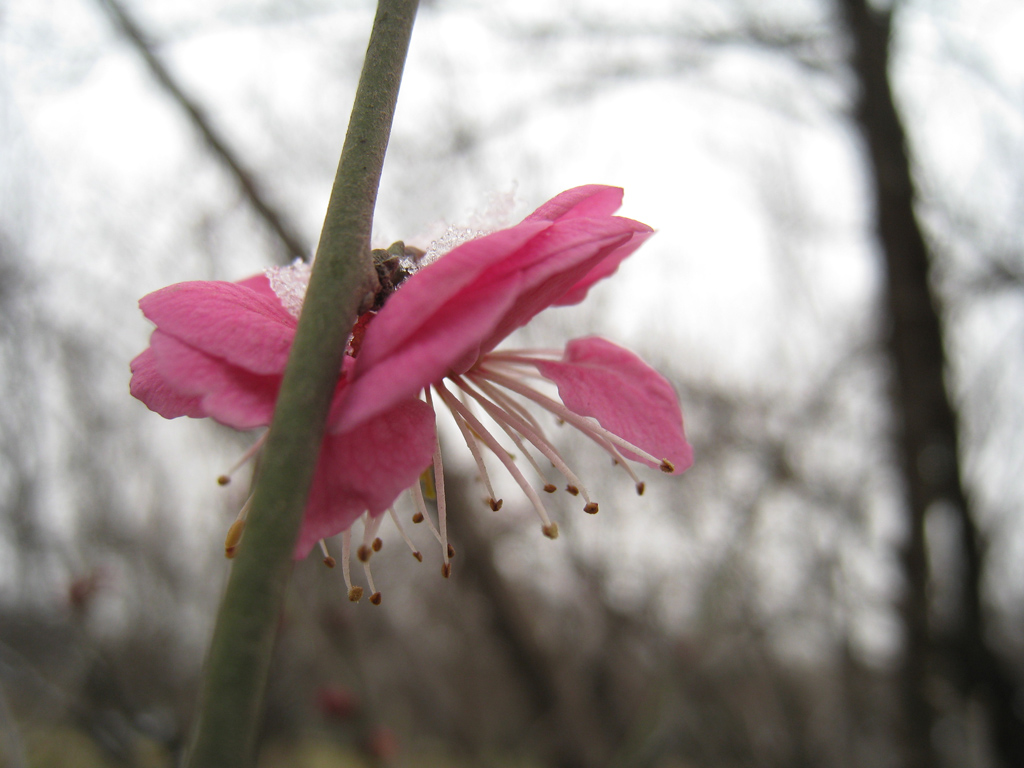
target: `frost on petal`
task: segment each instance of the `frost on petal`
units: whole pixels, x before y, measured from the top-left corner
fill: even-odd
[[[527,220],[545,220],[554,221],[578,217],[595,218],[610,216],[621,207],[624,192],[621,188],[602,185],[585,185],[568,190],[549,200],[528,216]]]
[[[295,259],[288,267],[271,267],[264,272],[272,293],[278,298],[283,306],[294,318],[298,318],[301,312],[312,271],[312,265],[300,259]]]
[[[325,436],[295,554],[296,558],[304,557],[319,539],[334,535],[346,529],[366,510],[375,515],[383,513],[400,493],[412,485],[431,461],[436,442],[433,410],[420,400],[407,400],[389,411],[367,421],[351,432]]]
[[[145,296],[140,302],[143,313],[164,333],[196,349],[257,374],[280,374],[284,369],[294,334],[296,321],[277,299],[245,285],[216,281],[193,281],[170,286]]]
[[[157,414],[169,419],[185,416],[200,418],[206,416],[201,406],[201,398],[193,395],[183,395],[172,386],[167,381],[157,370],[154,354],[151,348],[148,348],[131,361],[130,365],[132,376],[130,383],[130,393]]]
[[[693,452],[685,437],[682,413],[674,390],[667,380],[632,352],[598,337],[588,337],[571,341],[567,346],[561,361],[545,361],[536,363],[539,372],[557,385],[560,398],[567,407],[578,414],[595,418],[606,429],[660,459],[668,459],[674,466],[675,473],[682,472],[693,464]],[[644,461],[628,451],[622,452],[626,458]],[[647,465],[658,466],[645,460]]]
[[[200,413],[186,414],[210,417],[227,426],[241,430],[269,425],[281,380],[281,375],[259,375],[192,347],[158,329],[153,333],[150,347],[154,369],[172,390],[182,397],[198,401]]]

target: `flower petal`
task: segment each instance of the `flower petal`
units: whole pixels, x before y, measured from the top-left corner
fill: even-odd
[[[463,302],[474,293],[476,287],[493,283],[494,279],[487,279],[488,272],[518,252],[534,238],[552,225],[548,221],[519,225],[462,244],[407,279],[396,293],[389,297],[384,308],[369,325],[359,356],[355,376],[388,358],[419,333],[432,327],[437,317],[448,318],[453,312],[455,303]]]
[[[555,221],[562,221],[574,218],[592,218],[609,217],[621,207],[623,192],[622,188],[599,185],[586,185],[563,192],[537,209],[527,220],[545,219]],[[559,298],[550,304],[558,306],[577,304],[584,299],[591,285],[615,272],[621,262],[635,251],[654,232],[649,226],[627,219],[619,219],[631,224],[635,234],[631,239],[598,263],[595,267]]]
[[[463,244],[410,277],[369,325],[353,373],[347,400],[331,430],[350,430],[362,420],[388,408],[451,372],[462,373],[514,330],[585,282],[607,257],[627,252],[632,239],[651,230],[632,220],[609,216],[593,219],[567,215],[557,222],[526,221],[510,229]]]
[[[365,511],[375,516],[385,511],[400,493],[415,483],[431,461],[436,442],[434,414],[431,408],[419,400],[407,400],[389,411],[367,421],[355,430],[344,434],[329,434],[325,437],[295,552],[295,558],[305,557],[318,540],[334,535],[346,529]]]
[[[682,413],[674,390],[667,380],[632,352],[599,337],[588,337],[571,341],[567,346],[561,361],[538,361],[537,367],[541,374],[556,384],[563,403],[571,410],[581,415],[593,417],[606,429],[660,459],[668,459],[674,466],[674,473],[680,473],[693,464],[693,452],[685,437]],[[624,450],[623,456],[654,466],[658,466]]]
[[[280,299],[274,291],[266,274],[262,273],[258,273],[250,277],[235,282],[235,285],[250,289],[259,294],[263,295],[280,303]]]
[[[257,374],[280,374],[284,369],[294,334],[296,321],[275,297],[267,295],[262,289],[221,281],[192,281],[169,286],[146,296],[139,302],[143,312],[163,332],[196,349]]]
[[[330,426],[332,432],[347,431],[401,401],[416,396],[426,386],[444,377],[454,367],[461,373],[475,363],[480,353],[481,340],[512,306],[517,297],[521,276],[514,275],[483,288],[468,291],[457,301],[449,302],[433,315],[429,324],[421,325],[413,335],[406,337],[401,345],[390,349],[390,355],[372,365],[364,365],[364,355],[369,345],[372,353],[374,339],[384,339],[379,335],[371,336],[378,322],[385,318],[388,308],[411,286],[406,286],[390,298],[384,309],[369,325],[360,355],[356,358],[348,388],[340,405],[331,415],[335,417]]]
[[[552,304],[556,306],[563,306],[577,304],[585,299],[590,287],[595,283],[611,275],[616,271],[623,260],[629,256],[643,244],[655,231],[646,225],[627,219],[621,219],[636,225],[633,236],[626,242],[603,259],[581,279]]]
[[[554,221],[577,217],[593,218],[611,215],[621,207],[624,192],[622,188],[603,185],[585,185],[565,191],[545,203],[527,217],[526,221],[539,220]]]
[[[153,332],[150,347],[155,370],[170,389],[182,398],[189,398],[190,402],[199,401],[199,412],[186,414],[210,417],[227,426],[240,430],[269,425],[281,380],[281,375],[259,375],[195,348],[157,329]]]
[[[132,377],[130,383],[130,393],[153,411],[166,418],[170,419],[185,416],[200,418],[206,415],[201,406],[201,398],[193,395],[183,395],[167,382],[157,369],[155,356],[151,348],[147,348],[130,362]]]
[[[542,310],[552,305],[575,302],[565,300],[567,293],[579,294],[581,300],[591,283],[615,271],[619,261],[643,242],[641,238],[633,245],[639,231],[645,238],[651,230],[645,225],[619,217],[606,217],[601,219],[570,218],[560,221],[530,242],[529,248],[509,259],[503,268],[521,272],[524,277],[517,300],[482,344],[483,351],[490,351],[515,329],[524,325]],[[616,255],[619,259],[605,270],[605,262]],[[604,273],[591,279],[599,270]]]

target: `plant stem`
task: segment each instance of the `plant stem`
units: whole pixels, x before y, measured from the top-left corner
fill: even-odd
[[[251,765],[274,639],[292,566],[292,556],[319,453],[332,394],[336,386],[347,339],[362,299],[377,284],[369,251],[370,230],[378,186],[418,0],[380,0],[310,281],[261,463],[245,533],[224,594],[206,664],[199,711],[186,764],[188,768],[238,768]]]

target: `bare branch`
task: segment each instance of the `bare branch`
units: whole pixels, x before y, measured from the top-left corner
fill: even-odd
[[[231,173],[250,204],[280,241],[286,253],[284,261],[289,261],[294,258],[308,259],[312,250],[297,233],[297,229],[284,213],[278,209],[263,193],[252,170],[247,167],[213,126],[199,104],[188,95],[170,72],[156,52],[138,23],[117,0],[97,0],[108,11],[117,25],[145,62],[155,78],[187,115],[192,123],[201,134],[210,148]]]

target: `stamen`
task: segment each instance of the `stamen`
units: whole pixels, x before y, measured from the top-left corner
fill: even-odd
[[[238,547],[244,531],[247,515],[252,503],[253,496],[251,494],[243,505],[235,519],[229,528],[225,541],[225,558],[232,559],[236,556]]]
[[[374,605],[380,605],[382,600],[381,593],[376,588],[373,580],[369,562],[365,560],[363,564],[364,570],[371,593],[369,600]]]
[[[636,489],[637,495],[644,495],[645,483],[639,479],[629,463],[621,454],[615,446],[607,442],[603,447],[612,455],[614,464],[621,467],[630,477],[633,481]]]
[[[546,456],[556,469],[565,477],[568,482],[567,490],[574,496],[581,492],[587,505],[593,503],[586,488],[578,477],[568,466],[554,447],[545,439],[534,431],[525,423],[514,415],[502,409],[479,394],[460,377],[452,379],[471,396],[479,402],[493,419],[511,436],[510,428],[517,431]]]
[[[243,466],[250,461],[263,446],[266,441],[269,430],[263,433],[248,450],[246,450],[240,458],[228,471],[217,478],[218,485],[225,486],[231,482],[231,478],[234,473]]]
[[[243,533],[245,525],[245,519],[240,517],[235,519],[228,530],[225,541],[225,557],[228,559],[233,559],[237,553],[237,549]]]
[[[540,357],[560,359],[564,356],[564,350],[552,348],[544,349],[522,349],[504,349],[488,353],[487,359],[498,359],[505,362],[520,362],[531,366],[540,360],[547,361]]]
[[[616,446],[599,436],[592,436],[590,437],[601,446],[612,458],[613,465],[620,467],[627,473],[634,483],[638,495],[644,495],[645,483],[639,479],[630,462],[624,458]]]
[[[364,593],[362,587],[352,585],[350,569],[351,551],[351,534],[349,530],[342,532],[342,570],[343,576],[348,592],[348,597],[351,602],[358,602]]]
[[[495,439],[462,403],[449,392],[442,382],[438,382],[435,386],[440,397],[451,410],[458,411],[477,432],[492,451],[502,462],[530,500],[542,522],[545,535],[553,527],[540,498],[505,451]],[[557,533],[557,525],[553,530]]]
[[[449,562],[446,520],[446,503],[443,473],[443,465],[440,448],[439,435],[435,441],[435,448],[433,458],[435,488],[437,499],[436,503],[437,507],[439,538],[443,554],[442,572],[446,578],[450,575],[451,566]],[[433,404],[429,386],[424,390],[426,403],[433,411]],[[437,390],[440,395],[441,390]]]
[[[486,501],[494,512],[500,509],[502,500],[496,498],[479,446],[477,434],[466,424],[464,419],[453,413],[454,420],[459,428],[474,459],[487,493]]]
[[[593,418],[581,416],[570,410],[563,404],[489,367],[481,366],[475,369],[476,375],[484,376],[492,381],[534,401],[561,419],[571,424],[593,439],[600,437],[658,466],[663,472],[674,473],[674,465],[666,459],[658,458],[604,428]]]
[[[420,474],[420,480],[424,487],[424,493],[425,497],[431,500],[436,500],[436,492],[432,470],[433,469],[429,467]]]
[[[400,522],[398,517],[393,507],[389,507],[388,512],[395,526],[412,553],[413,556],[420,562],[422,562],[422,555],[415,547],[412,541],[406,533]]]
[[[319,545],[324,556],[323,562],[328,567],[333,569],[336,565],[336,561],[329,553],[324,539],[319,539]]]
[[[417,509],[412,519],[415,524],[427,522],[429,528],[439,543],[441,542],[441,537],[439,532],[434,525],[432,520],[427,511],[423,493],[418,482],[411,487],[410,491]]]
[[[556,488],[551,484],[546,482],[546,475],[534,458],[531,451],[527,450],[517,433],[507,425],[497,420],[496,421],[515,444],[537,473],[540,478],[545,481],[544,489],[549,492],[553,492]],[[518,403],[509,398],[501,396],[500,390],[488,385],[489,391],[484,392],[497,403],[499,399],[495,395],[499,396],[505,401],[505,405],[498,405],[506,411],[514,410],[518,413],[528,416],[531,424],[536,425],[532,418]],[[466,385],[460,379],[457,384],[468,392]],[[477,385],[488,384],[479,380]],[[538,434],[543,435],[537,426]]]
[[[523,405],[516,400],[510,397],[486,380],[481,378],[474,381],[488,397],[505,410],[516,414],[529,424],[539,436],[548,441],[547,436],[543,428],[530,411]]]
[[[378,551],[380,547],[373,548],[372,544],[382,521],[382,516],[373,516],[366,512],[363,516],[364,529],[363,540],[357,551],[358,559],[362,562],[367,562],[374,551]]]

